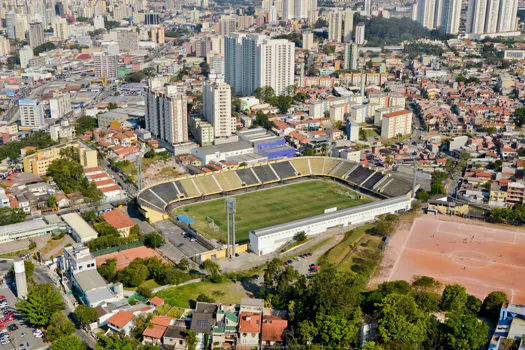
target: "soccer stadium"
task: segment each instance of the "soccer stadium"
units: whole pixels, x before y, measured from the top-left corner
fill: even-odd
[[[304,230],[307,234],[319,233],[325,228],[337,225],[346,225],[360,221],[365,221],[384,212],[393,212],[409,208],[410,199],[406,196],[412,191],[412,184],[403,179],[368,168],[360,164],[337,158],[323,157],[296,157],[267,163],[184,177],[176,180],[154,184],[142,190],[137,196],[137,201],[143,213],[151,223],[181,214],[189,216],[196,224],[191,226],[207,239],[225,240],[226,236],[220,237],[225,230],[226,211],[224,201],[226,195],[236,196],[238,200],[238,207],[237,241],[244,241],[250,238],[250,249],[254,250],[259,245],[251,240],[263,239],[268,242],[269,228],[277,241],[272,247],[290,240],[290,236],[307,224]],[[283,224],[297,228],[285,233],[274,234]],[[337,208],[335,213],[326,213],[325,209]],[[265,248],[265,252],[257,249],[256,253],[263,254],[273,249]],[[373,214],[364,215],[362,211],[368,211]],[[342,221],[341,214],[347,218]],[[267,229],[263,233],[260,229]]]

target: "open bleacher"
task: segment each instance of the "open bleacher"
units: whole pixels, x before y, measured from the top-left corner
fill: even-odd
[[[347,178],[350,181],[358,185],[359,185],[364,181],[371,175],[375,172],[374,171],[365,167],[361,166],[356,167],[352,172],[350,172]]]
[[[215,179],[211,176],[208,175],[204,176],[199,176],[194,178],[195,183],[198,187],[203,195],[208,195],[221,192],[221,190],[215,181]]]
[[[166,205],[187,199],[227,192],[232,192],[247,187],[255,186],[303,176],[337,177],[372,192],[381,197],[392,197],[409,194],[413,185],[406,180],[397,178],[395,174],[387,175],[365,167],[360,164],[336,158],[320,157],[301,157],[290,159],[286,159],[268,164],[242,167],[235,170],[220,172],[215,172],[187,177],[171,182],[159,183],[144,189],[137,195],[137,200],[142,209],[148,208],[154,211],[163,212]]]
[[[317,158],[312,158],[310,159],[310,163],[312,171],[312,174],[322,174],[323,166],[324,162],[324,158],[319,158],[321,157]]]
[[[242,182],[240,178],[237,173],[238,172],[232,171],[229,171],[221,173],[217,173],[213,175],[220,185],[224,192],[225,191],[229,191],[241,188],[242,186]]]
[[[157,186],[151,189],[155,192],[155,194],[158,196],[166,203],[172,202],[173,198],[178,198],[178,192],[174,185],[173,186],[173,182],[168,182],[166,183],[162,183]]]
[[[271,166],[275,171],[282,181],[283,180],[289,178],[297,177],[294,167],[287,161],[284,162],[280,162],[273,164],[271,164]]]
[[[331,170],[330,174],[337,177],[342,178],[347,174],[353,170],[359,165],[354,163],[349,162],[345,162],[343,161],[337,166],[333,169]]]
[[[372,189],[374,185],[382,179],[385,175],[379,172],[376,172],[371,176],[364,182],[360,185],[368,189]]]
[[[297,171],[299,176],[300,175],[304,176],[306,175],[310,175],[310,171],[309,160],[308,158],[298,157],[299,158],[294,158],[290,160],[290,163],[292,163],[294,167]]]
[[[321,173],[322,174],[328,174],[343,160],[339,159],[333,159],[325,158],[325,160],[323,163],[323,167]]]
[[[260,184],[260,183],[255,176],[251,168],[246,168],[242,169],[238,169],[235,171],[241,180],[241,182],[247,186],[251,186],[253,185]]]
[[[271,168],[267,165],[263,165],[261,166],[257,166],[253,168],[254,171],[258,178],[264,183],[270,182],[277,181],[279,180]]]
[[[192,178],[187,178],[179,181],[180,186],[182,186],[184,193],[186,193],[188,198],[197,197],[201,195],[200,191],[196,188],[191,179]]]

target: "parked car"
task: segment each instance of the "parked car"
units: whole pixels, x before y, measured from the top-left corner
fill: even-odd
[[[8,328],[6,327],[8,326],[4,323],[1,323],[3,324],[0,324],[0,329]]]
[[[284,264],[286,265],[290,265],[290,262],[289,261],[285,261]]]
[[[10,330],[8,331],[12,331],[10,332],[17,330],[18,328],[19,327],[15,324],[11,324],[8,329]]]

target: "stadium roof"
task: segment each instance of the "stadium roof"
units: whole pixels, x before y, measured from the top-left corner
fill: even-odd
[[[387,205],[399,203],[408,199],[405,195],[382,200],[336,211],[334,212],[326,213],[302,219],[296,220],[281,224],[250,231],[250,234],[253,234],[258,237],[269,235],[279,232],[310,224],[316,224],[327,220],[334,219],[344,216],[376,208],[380,208]]]

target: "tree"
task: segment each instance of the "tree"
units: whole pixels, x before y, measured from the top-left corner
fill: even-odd
[[[39,56],[40,53],[56,49],[58,47],[52,42],[47,42],[43,44],[38,46],[33,49],[34,56]]]
[[[255,89],[254,94],[256,98],[262,100],[266,101],[272,97],[276,96],[275,95],[275,90],[270,86],[266,86],[264,87]]]
[[[83,325],[87,325],[97,321],[98,317],[98,314],[95,308],[90,307],[86,305],[81,304],[76,308],[74,314],[75,312],[76,319]]]
[[[306,233],[303,231],[299,232],[295,237],[295,240],[298,242],[302,242],[306,240],[307,238]]]
[[[180,268],[185,270],[188,269],[189,265],[189,260],[185,257],[184,257],[179,261],[180,262],[176,265]]]
[[[458,284],[454,284],[452,285],[447,285],[444,290],[442,294],[441,308],[446,311],[454,311],[458,312],[464,309],[467,302],[468,296],[465,287]]]
[[[54,195],[50,195],[48,198],[47,203],[48,207],[52,208],[56,208],[57,206],[57,200],[55,196]]]
[[[347,319],[346,317],[320,314],[316,319],[317,328],[319,332],[319,336],[324,344],[328,345],[329,347],[342,348],[351,348],[352,344],[356,343],[359,328],[357,320]]]
[[[113,333],[111,337],[99,336],[97,342],[97,350],[135,350],[137,347],[133,340],[129,336],[120,337],[117,333]]]
[[[220,274],[220,268],[217,262],[216,262],[209,259],[207,260],[205,260],[202,264],[202,268],[207,271],[210,275],[213,275]]]
[[[298,324],[298,337],[301,344],[310,344],[313,340],[318,334],[319,332],[317,328],[312,321],[311,321],[307,319],[303,321]]]
[[[12,209],[8,207],[2,207],[4,208],[0,208],[0,226],[8,225],[11,224],[25,221],[26,217],[26,215],[22,208],[18,208]]]
[[[141,236],[143,237],[143,241],[146,246],[152,248],[157,248],[165,244],[165,240],[163,236],[160,234],[156,232],[152,232]]]
[[[62,337],[56,340],[51,344],[50,349],[53,350],[86,350],[87,348],[87,344],[81,340],[81,339],[76,336],[72,335],[67,335],[69,336]]]
[[[194,332],[190,330],[185,330],[184,332],[185,336],[185,340],[189,350],[195,350],[197,343],[197,334]]]
[[[52,342],[62,337],[68,336],[75,332],[75,326],[72,321],[68,319],[67,315],[62,311],[56,311],[51,317],[51,321],[49,327],[47,328],[47,332],[46,336],[47,340]]]
[[[416,197],[419,201],[427,203],[430,198],[430,194],[427,192],[423,190],[418,192],[417,191]]]
[[[118,108],[118,104],[111,102],[107,104],[106,108],[109,110],[117,109]]]
[[[146,280],[149,276],[149,272],[148,268],[144,265],[140,264],[133,265],[135,266],[130,265],[124,269],[119,272],[120,279],[124,285],[131,287],[137,287]]]
[[[450,313],[445,321],[445,325],[443,334],[443,338],[447,348],[464,350],[471,349],[478,349],[485,345],[488,339],[488,333],[489,329],[488,325],[478,319],[473,315],[462,315],[454,312]]]
[[[420,344],[426,339],[426,330],[428,319],[426,315],[417,305],[413,297],[409,294],[393,294],[387,295],[378,306],[379,314],[378,329],[379,337],[383,342],[398,341],[407,342],[411,344]]]
[[[35,285],[30,289],[26,300],[21,300],[16,304],[18,311],[23,319],[34,325],[47,327],[50,324],[52,315],[56,312],[63,309],[64,303],[60,294],[52,284],[40,284],[39,285]]]
[[[77,135],[81,135],[85,133],[87,130],[91,131],[97,127],[97,119],[85,115],[77,119],[75,123],[75,127],[76,133]]]
[[[136,236],[138,237],[140,233],[140,226],[138,225],[133,226],[130,230],[130,235],[132,236]]]
[[[116,275],[116,259],[109,259],[104,263],[98,267],[98,271],[102,277],[106,279],[109,282],[113,281]]]
[[[504,292],[500,291],[494,291],[487,295],[487,296],[484,300],[481,309],[483,313],[489,316],[494,317],[498,317],[501,307],[503,303],[507,303],[509,301],[507,296]]]
[[[84,174],[82,165],[78,162],[69,158],[60,158],[53,161],[50,165],[48,169],[49,174],[51,175],[59,187],[67,194],[75,192],[79,192],[87,198],[95,201],[100,199],[104,196],[97,188],[95,183],[88,180]]]

